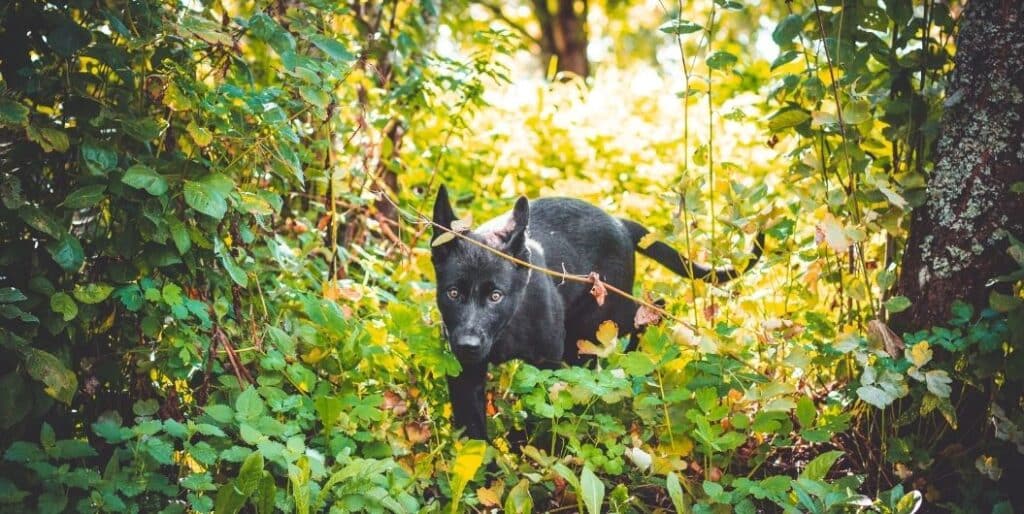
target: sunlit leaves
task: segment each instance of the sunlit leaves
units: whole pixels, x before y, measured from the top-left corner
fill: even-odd
[[[781,20],[776,26],[772,33],[772,38],[775,43],[780,46],[784,46],[790,44],[795,37],[799,34],[802,29],[804,22],[802,16],[791,14]]]
[[[668,34],[681,35],[688,34],[700,31],[704,29],[704,27],[689,20],[682,19],[676,18],[678,19],[673,19],[663,24],[659,27],[659,30]]]
[[[467,440],[458,452],[453,463],[451,480],[452,486],[452,502],[451,512],[455,512],[457,507],[461,500],[466,486],[469,481],[476,473],[483,462],[483,460],[487,445],[483,440]]]

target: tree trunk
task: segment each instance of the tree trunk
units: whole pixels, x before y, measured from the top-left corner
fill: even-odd
[[[909,331],[943,323],[950,318],[950,307],[954,300],[961,299],[978,308],[986,306],[990,291],[989,279],[1016,269],[1013,261],[1006,253],[1008,233],[1020,239],[1024,232],[1024,194],[1012,192],[1011,185],[1024,181],[1024,8],[1019,0],[971,0],[967,5],[960,24],[955,62],[947,90],[947,99],[935,155],[935,165],[928,181],[926,202],[912,213],[909,238],[903,258],[898,290],[913,302],[910,308],[894,317],[892,325],[898,330]]]
[[[589,74],[589,62],[587,56],[588,39],[586,25],[588,10],[587,0],[557,0],[557,11],[551,12],[549,0],[533,0],[533,10],[541,29],[540,41],[542,62],[546,68],[552,57],[557,58],[557,71],[570,73],[586,78]]]

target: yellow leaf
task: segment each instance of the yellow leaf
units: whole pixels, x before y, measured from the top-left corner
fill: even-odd
[[[450,232],[444,232],[436,237],[432,242],[432,246],[435,247],[439,246],[453,240],[455,237],[454,233]]]
[[[500,506],[504,487],[504,482],[500,480],[495,480],[490,488],[481,487],[477,489],[477,497],[481,504],[486,507],[496,507]]]
[[[453,475],[451,479],[452,489],[452,497],[451,512],[456,512],[457,507],[460,502],[466,485],[473,478],[483,461],[487,444],[482,440],[473,439],[468,441],[463,445],[455,459],[452,470]]]
[[[907,357],[916,367],[920,368],[929,362],[933,358],[933,353],[928,342],[926,341],[921,341],[911,347],[908,351]]]
[[[610,320],[606,320],[599,325],[596,335],[598,341],[605,345],[609,345],[614,343],[618,336],[618,327],[616,323]]]
[[[592,342],[585,340],[578,340],[577,343],[578,353],[593,355],[603,358],[607,357],[614,351],[615,347],[614,345],[602,346],[597,345]]]
[[[843,254],[847,252],[851,243],[845,232],[843,224],[830,213],[825,213],[824,217],[820,223],[816,226],[816,232],[815,239],[817,243],[826,242],[824,243],[838,253]]]
[[[641,250],[647,249],[650,246],[657,241],[657,236],[652,233],[648,233],[641,238],[637,244],[637,247]]]

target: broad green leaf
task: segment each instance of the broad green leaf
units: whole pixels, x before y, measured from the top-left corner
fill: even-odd
[[[593,472],[588,465],[585,465],[582,471],[580,479],[580,492],[582,495],[584,503],[589,514],[601,514],[601,508],[604,502],[605,488],[603,483]]]
[[[788,108],[777,113],[770,118],[768,122],[769,128],[772,132],[777,132],[787,128],[799,125],[805,122],[811,118],[810,114],[805,110],[797,108]]]
[[[0,290],[0,303],[13,303],[22,301],[28,299],[19,289],[12,287],[2,287]]]
[[[60,205],[67,208],[74,209],[93,207],[101,201],[104,197],[104,193],[107,185],[99,184],[95,185],[84,186],[70,193]]]
[[[29,375],[45,385],[44,391],[50,396],[66,404],[70,404],[72,398],[78,387],[77,376],[52,354],[35,348],[27,347],[22,350],[25,365]]]
[[[65,230],[57,219],[49,213],[37,207],[29,205],[25,205],[20,208],[18,214],[21,219],[29,226],[52,237],[59,239],[64,235]]]
[[[716,51],[706,58],[706,63],[710,69],[723,70],[732,67],[737,63],[738,59],[734,54],[724,51]]]
[[[344,63],[348,63],[354,61],[356,56],[349,51],[341,42],[329,37],[317,34],[309,37],[309,41],[327,54],[332,59]]]
[[[29,109],[24,105],[11,98],[0,96],[0,126],[22,126],[28,123],[28,119]]]
[[[254,421],[260,417],[265,411],[265,405],[257,390],[253,387],[247,387],[237,398],[235,404],[236,418],[240,421]]]
[[[168,184],[165,178],[150,167],[140,164],[135,164],[126,171],[121,181],[127,185],[137,189],[143,189],[153,196],[160,196],[167,192],[168,188]]]
[[[77,272],[84,262],[84,251],[78,240],[74,237],[68,234],[64,234],[58,241],[54,241],[47,244],[46,248],[55,262],[64,270],[70,272]]]
[[[172,215],[168,215],[165,219],[173,241],[178,252],[182,255],[186,254],[191,248],[192,241],[185,225],[176,217]]]
[[[533,512],[534,503],[531,495],[529,491],[529,481],[526,479],[520,479],[518,483],[509,491],[504,504],[504,511],[511,514],[529,514]]]
[[[857,389],[857,394],[860,399],[878,408],[884,408],[890,404],[895,400],[895,397],[877,386],[868,385],[866,386],[862,386]]]
[[[780,46],[784,46],[790,44],[795,37],[799,34],[803,27],[804,23],[802,16],[791,14],[781,20],[776,26],[772,34],[772,38],[775,43]]]
[[[50,306],[53,311],[61,314],[64,321],[69,321],[75,318],[78,313],[78,307],[74,300],[67,294],[63,292],[58,292],[50,297]]]
[[[945,370],[931,370],[925,373],[925,380],[927,388],[931,393],[940,398],[949,398],[951,391],[950,385],[953,381]]]
[[[895,313],[902,312],[911,306],[911,302],[906,296],[893,296],[884,302],[886,310],[891,313]]]
[[[806,428],[811,427],[814,423],[817,413],[813,400],[809,397],[803,395],[797,403],[796,414],[802,428]]]
[[[82,157],[86,164],[86,166],[93,175],[103,175],[118,164],[117,154],[112,150],[108,148],[102,147],[90,142],[87,142],[82,145],[81,151]]]
[[[96,304],[101,302],[108,298],[115,288],[105,283],[92,283],[88,284],[76,284],[72,294],[79,302],[87,304]]]
[[[476,473],[483,461],[487,445],[485,441],[473,439],[465,442],[455,458],[452,468],[451,484],[452,488],[452,496],[451,513],[455,513],[460,502],[466,486]]]
[[[201,213],[219,220],[224,217],[227,211],[227,202],[225,196],[217,191],[206,183],[186,180],[184,184],[184,194],[186,202],[192,208]]]
[[[836,461],[842,456],[844,452],[835,450],[823,453],[817,456],[809,462],[800,475],[801,478],[817,481],[823,480]]]
[[[34,125],[29,125],[26,130],[26,134],[30,140],[40,145],[44,152],[57,152],[62,153],[68,151],[70,144],[67,133],[60,129],[49,127],[38,127]]]

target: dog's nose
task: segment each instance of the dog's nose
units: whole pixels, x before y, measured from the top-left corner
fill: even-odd
[[[481,339],[479,336],[471,335],[466,335],[457,338],[454,342],[456,348],[464,350],[479,350],[481,346]]]

